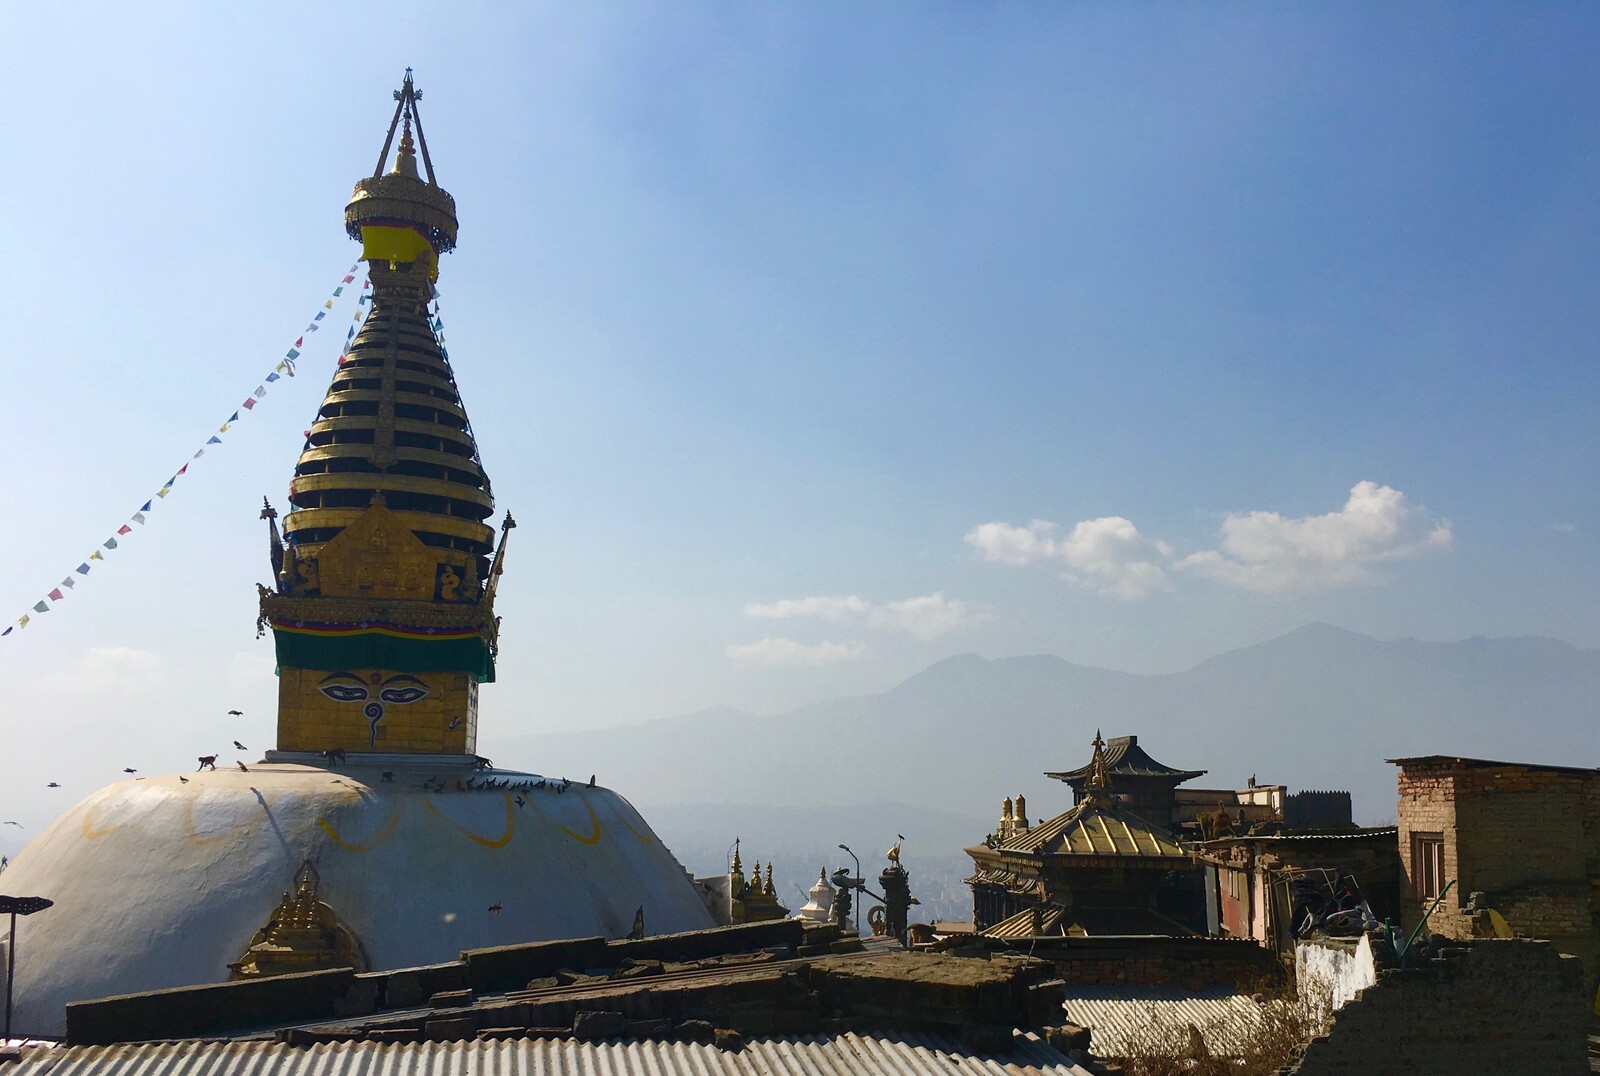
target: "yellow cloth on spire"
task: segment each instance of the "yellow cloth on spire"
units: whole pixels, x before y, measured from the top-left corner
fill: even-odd
[[[437,263],[434,259],[432,246],[428,239],[414,228],[367,224],[361,227],[363,247],[362,259],[401,263],[412,263],[425,256],[430,260],[430,279],[437,279]]]

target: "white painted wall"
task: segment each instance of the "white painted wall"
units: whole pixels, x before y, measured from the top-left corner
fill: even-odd
[[[1363,935],[1354,945],[1313,940],[1296,942],[1296,981],[1302,994],[1313,987],[1331,992],[1332,1007],[1336,1011],[1355,998],[1359,991],[1376,983],[1376,966],[1368,938]]]

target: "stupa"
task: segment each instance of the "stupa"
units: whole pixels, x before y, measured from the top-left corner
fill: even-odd
[[[393,968],[453,959],[464,949],[532,940],[630,933],[641,908],[653,934],[709,927],[712,916],[683,868],[624,797],[606,787],[495,767],[476,753],[479,685],[492,682],[499,653],[495,593],[513,520],[489,526],[495,503],[451,369],[428,315],[440,257],[458,238],[454,199],[436,182],[409,69],[374,174],[358,182],[345,214],[348,233],[361,242],[372,286],[372,310],[333,378],[295,469],[281,535],[270,505],[265,510],[274,584],[261,587],[261,629],[274,635],[280,686],[277,745],[261,762],[112,784],[68,811],[20,853],[4,876],[6,892],[48,895],[56,904],[18,929],[15,1029],[26,1036],[60,1035],[67,1001],[322,967]],[[384,172],[399,129],[393,168]]]

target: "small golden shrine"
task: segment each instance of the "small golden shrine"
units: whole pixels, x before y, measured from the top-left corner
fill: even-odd
[[[729,875],[730,921],[736,923],[752,923],[786,918],[790,911],[777,900],[771,861],[767,866],[764,880],[759,861],[754,861],[750,879],[746,881],[739,850],[739,841],[735,840],[734,855]]]
[[[348,967],[361,971],[367,970],[367,964],[359,942],[351,931],[340,922],[331,907],[318,898],[319,876],[313,863],[307,859],[295,875],[293,890],[285,894],[265,925],[256,933],[240,960],[230,966],[232,978],[237,979]]]
[[[494,679],[499,624],[492,607],[512,518],[506,514],[496,549],[492,492],[431,308],[440,255],[456,247],[455,201],[436,181],[417,106],[421,96],[408,68],[376,170],[358,182],[345,211],[347,233],[360,241],[370,283],[370,313],[340,361],[295,467],[281,537],[271,504],[262,507],[268,523],[274,585],[262,588],[260,624],[273,632],[280,680],[278,751],[476,754],[478,686]],[[398,128],[401,135],[392,170],[384,172]]]

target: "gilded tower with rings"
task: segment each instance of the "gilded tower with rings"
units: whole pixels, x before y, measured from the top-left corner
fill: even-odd
[[[421,124],[417,90],[408,69],[374,173],[358,181],[345,211],[347,233],[361,243],[371,285],[372,309],[334,375],[295,467],[281,536],[271,507],[265,508],[276,585],[261,588],[261,624],[273,631],[280,680],[277,746],[278,752],[440,754],[475,754],[478,686],[493,680],[499,633],[493,606],[511,520],[506,514],[496,547],[493,494],[446,354],[437,339],[430,313],[440,256],[454,248],[458,229],[454,199],[437,183]]]

